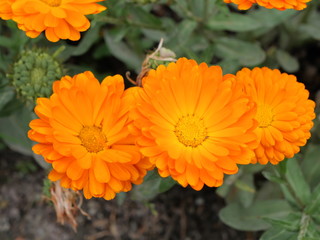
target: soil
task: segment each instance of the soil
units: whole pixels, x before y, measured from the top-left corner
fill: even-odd
[[[149,203],[136,202],[127,198],[120,204],[117,198],[111,201],[100,199],[83,200],[82,209],[90,215],[91,220],[78,212],[76,218],[78,225],[76,233],[69,224],[62,225],[57,222],[54,206],[50,201],[46,201],[43,194],[43,182],[46,177],[46,171],[37,166],[32,158],[5,149],[0,152],[0,240],[110,240],[207,240],[253,240],[258,239],[258,233],[242,232],[232,229],[222,223],[218,217],[218,212],[224,205],[224,201],[215,194],[215,190],[211,188],[206,188],[198,192],[191,189],[176,186],[167,192],[159,195]]]

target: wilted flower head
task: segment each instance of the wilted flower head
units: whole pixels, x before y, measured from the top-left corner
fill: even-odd
[[[250,157],[253,153],[252,150],[257,144],[256,136],[253,132],[257,122],[253,119],[256,112],[255,105],[236,82],[234,75],[223,75],[221,68],[217,66],[208,67],[205,63],[198,64],[193,60],[182,58],[175,63],[171,63],[167,66],[160,65],[156,70],[150,70],[148,74],[143,80],[143,88],[137,87],[129,89],[130,93],[135,103],[131,111],[133,122],[131,129],[132,133],[138,135],[137,144],[141,147],[141,151],[158,168],[159,174],[163,177],[171,176],[183,186],[189,185],[196,190],[202,189],[204,185],[212,187],[222,185],[224,174],[235,174],[238,170],[237,164],[250,164]]]
[[[282,73],[278,70],[273,70],[265,67],[263,68],[255,68],[252,70],[245,68],[238,72],[236,76],[237,81],[242,84],[243,88],[247,94],[251,96],[257,105],[257,112],[255,117],[258,122],[258,128],[255,130],[258,136],[259,144],[255,151],[255,156],[252,160],[252,164],[258,162],[262,164],[268,163],[277,164],[285,158],[292,158],[300,149],[300,147],[305,145],[307,140],[311,137],[310,130],[313,125],[312,121],[315,117],[314,109],[315,103],[308,99],[309,93],[303,84],[298,82],[295,76]]]
[[[134,143],[135,139],[129,134],[128,127],[129,122],[128,117],[129,104],[127,95],[124,91],[124,85],[122,77],[118,75],[106,77],[101,84],[90,71],[72,77],[66,76],[54,83],[53,92],[51,98],[38,98],[35,111],[39,118],[30,122],[31,129],[28,134],[30,139],[39,143],[32,148],[34,152],[43,156],[46,161],[52,164],[53,169],[49,175],[49,179],[53,181],[60,180],[61,186],[75,190],[83,190],[85,198],[102,197],[108,200],[114,198],[116,193],[130,190],[132,183],[137,184],[141,183],[146,172],[152,166],[148,160],[142,157]]]
[[[90,26],[90,22],[85,16],[91,14],[96,14],[106,9],[105,7],[96,3],[104,0],[18,0],[12,1],[4,0],[11,4],[12,15],[11,18],[18,23],[18,27],[22,30],[26,32],[27,36],[33,38],[37,37],[40,33],[45,32],[46,37],[49,41],[56,42],[60,39],[67,39],[75,41],[80,40],[80,32],[86,31]]]
[[[237,4],[239,9],[242,10],[246,10],[250,8],[255,3],[266,8],[272,9],[273,8],[280,10],[293,9],[297,10],[301,10],[307,7],[306,3],[310,2],[312,0],[224,0],[224,2]]]
[[[53,82],[61,78],[63,73],[62,68],[59,62],[52,56],[47,52],[43,50],[37,49],[31,50],[26,50],[22,52],[18,60],[14,63],[13,70],[12,79],[12,83],[15,88],[17,92],[23,99],[28,100],[35,101],[36,98],[41,97],[49,97],[52,91],[52,86]]]

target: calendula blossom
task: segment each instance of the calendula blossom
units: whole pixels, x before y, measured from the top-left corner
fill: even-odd
[[[282,73],[278,70],[273,70],[266,67],[262,68],[255,68],[252,70],[245,68],[238,72],[236,76],[237,81],[242,84],[244,91],[251,96],[257,105],[257,112],[255,117],[258,122],[258,126],[256,130],[259,142],[258,146],[255,150],[255,155],[251,163],[256,163],[265,164],[269,162],[273,164],[277,164],[285,158],[292,158],[300,149],[300,147],[305,145],[307,140],[311,137],[310,130],[313,125],[312,121],[315,117],[314,109],[316,104],[313,101],[308,99],[309,93],[303,84],[298,82],[295,76]]]
[[[106,9],[105,7],[96,3],[104,0],[12,0],[14,1],[4,0],[11,5],[11,18],[18,23],[18,27],[25,32],[28,37],[35,38],[44,31],[47,39],[52,42],[56,42],[61,39],[67,39],[75,41],[80,40],[80,32],[86,31],[90,27],[90,23],[86,16],[90,14],[96,14]],[[0,7],[0,14],[8,18],[8,14],[6,15],[1,14],[1,4]],[[5,11],[9,11],[6,6]]]
[[[155,70],[150,70],[148,74],[143,80],[143,88],[137,87],[129,89],[134,103],[130,112],[133,123],[130,127],[132,133],[138,136],[137,143],[143,153],[158,169],[159,174],[163,177],[171,176],[183,186],[189,185],[196,190],[202,189],[204,185],[211,186],[220,186],[223,182],[224,174],[235,174],[238,170],[237,164],[250,164],[250,157],[253,153],[252,150],[257,144],[256,136],[254,132],[256,125],[254,118],[256,111],[255,105],[236,82],[234,75],[223,75],[221,68],[217,66],[208,67],[205,63],[198,64],[193,60],[182,58],[175,63],[171,63],[167,66],[161,65]]]
[[[4,20],[8,20],[12,18],[12,12],[11,5],[16,1],[14,0],[1,0],[0,3],[0,18],[2,18]]]
[[[128,131],[129,120],[128,115],[129,106],[128,101],[130,99],[124,91],[124,85],[122,77],[118,75],[106,77],[101,84],[90,71],[72,77],[66,76],[59,81],[54,82],[53,93],[50,98],[38,98],[35,112],[39,118],[30,122],[31,129],[28,133],[29,139],[39,142],[33,148],[34,152],[43,156],[46,161],[51,164],[53,168],[48,177],[53,181],[60,180],[61,186],[75,190],[83,190],[85,198],[102,197],[108,200],[114,198],[117,192],[128,191],[132,188],[132,183],[137,184],[141,183],[146,173],[152,166],[148,160],[142,157],[138,148],[134,144],[135,139]]]
[[[273,9],[283,10],[290,9],[301,10],[307,7],[307,3],[311,1],[312,0],[224,0],[224,2],[237,4],[239,9],[242,10],[246,10],[252,7],[253,4],[257,4],[266,8],[271,9],[275,8]]]

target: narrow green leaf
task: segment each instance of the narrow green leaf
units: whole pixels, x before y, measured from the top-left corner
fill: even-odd
[[[99,37],[100,28],[102,24],[96,24],[95,26],[91,28],[86,32],[84,37],[81,40],[80,44],[73,50],[72,55],[73,56],[78,56],[82,55],[87,52],[92,45],[96,42]]]
[[[317,187],[316,187],[312,193],[311,199],[307,206],[306,205],[305,213],[312,215],[316,213],[320,213],[320,182]]]
[[[113,38],[109,33],[109,32],[105,30],[103,35],[106,44],[111,53],[117,58],[125,63],[128,67],[132,68],[137,71],[139,71],[141,67],[142,62],[142,58],[136,54],[133,50],[128,47],[128,45],[121,41],[122,42],[116,42]]]
[[[236,32],[240,32],[249,31],[261,28],[261,26],[260,22],[256,21],[251,17],[247,15],[236,13],[231,13],[228,15],[220,15],[214,16],[210,19],[209,20],[206,25],[212,30],[228,30]]]
[[[185,44],[189,39],[192,33],[193,33],[197,26],[197,24],[195,21],[189,20],[187,19],[178,24],[175,31],[170,35],[168,41],[166,45],[169,49],[175,49],[176,47],[180,47],[185,45]]]
[[[320,163],[319,165],[320,157],[320,148],[318,144],[312,144],[310,143],[307,147],[307,149],[303,159],[301,167],[307,181],[309,183],[312,188],[316,186],[317,186],[320,181],[320,173],[319,175],[320,169]]]
[[[307,183],[299,165],[296,159],[292,158],[287,160],[287,165],[286,178],[288,181],[296,196],[302,203],[306,205],[309,201],[311,196],[311,193],[309,185]]]
[[[281,184],[285,184],[285,181],[279,177],[274,174],[274,173],[267,171],[263,171],[262,174],[266,179],[272,182],[278,183]]]

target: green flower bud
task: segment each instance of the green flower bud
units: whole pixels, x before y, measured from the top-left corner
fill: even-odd
[[[22,52],[20,58],[13,64],[12,84],[15,88],[19,96],[20,96],[26,101],[35,101],[39,97],[49,97],[52,92],[52,83],[57,80],[61,78],[63,74],[62,68],[59,62],[52,56],[48,53],[43,50],[37,49],[35,50],[26,50]]]
[[[162,47],[161,47],[159,51],[149,58],[149,66],[151,69],[155,69],[160,65],[164,65],[166,66],[171,62],[175,61],[176,55],[174,52],[169,49]]]

